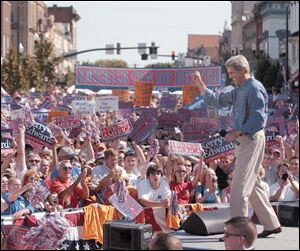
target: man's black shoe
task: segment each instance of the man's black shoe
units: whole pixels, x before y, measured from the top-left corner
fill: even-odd
[[[282,229],[283,228],[279,227],[273,230],[265,230],[256,237],[261,238],[265,238],[272,234],[277,234],[283,231],[282,230]]]

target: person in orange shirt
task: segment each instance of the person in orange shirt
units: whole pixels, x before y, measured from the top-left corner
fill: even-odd
[[[71,173],[72,166],[69,160],[63,160],[58,165],[58,177],[52,180],[50,186],[50,192],[58,192],[59,201],[63,208],[78,208],[80,204],[80,199],[86,200],[89,196],[89,190],[86,181],[87,170],[85,168],[76,180],[72,184]]]

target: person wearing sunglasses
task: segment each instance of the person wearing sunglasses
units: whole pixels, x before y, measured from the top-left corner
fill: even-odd
[[[225,222],[224,235],[225,250],[254,250],[254,245],[255,241],[257,238],[257,232],[256,225],[247,217],[235,217]]]
[[[72,166],[69,160],[65,160],[58,163],[58,177],[54,178],[51,182],[50,187],[50,191],[58,193],[59,201],[60,205],[64,208],[78,208],[80,204],[80,199],[85,200],[89,197],[89,189],[86,182],[87,169],[83,170],[78,177],[73,183],[71,176]]]

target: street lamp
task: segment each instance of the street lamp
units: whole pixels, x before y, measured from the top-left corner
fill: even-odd
[[[22,58],[21,58],[24,52],[24,48],[22,44],[23,43],[19,43],[18,48],[18,56],[19,62],[18,60],[19,65],[20,65]]]
[[[253,56],[254,59],[256,56],[256,44],[254,43],[252,43],[251,48]]]

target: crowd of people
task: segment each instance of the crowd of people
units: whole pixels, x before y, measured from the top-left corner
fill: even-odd
[[[167,139],[171,139],[179,141],[185,141],[181,131],[171,130],[167,133],[162,129],[157,129],[143,142],[138,144],[127,137],[119,138],[109,142],[103,142],[99,130],[100,126],[109,126],[115,124],[119,119],[115,112],[108,111],[81,116],[83,124],[83,131],[74,137],[70,136],[70,131],[59,127],[52,149],[45,147],[39,150],[29,144],[26,140],[25,134],[28,118],[20,122],[13,137],[13,150],[8,154],[1,154],[1,216],[11,216],[15,219],[38,212],[60,212],[66,209],[84,207],[94,203],[110,205],[109,199],[112,194],[117,192],[116,187],[122,183],[121,190],[125,190],[142,206],[146,208],[154,208],[156,214],[162,213],[161,208],[170,208],[172,204],[172,194],[176,193],[177,204],[204,203],[229,203],[231,199],[231,190],[232,180],[235,174],[235,156],[230,154],[208,163],[203,156],[176,156],[168,153]],[[296,201],[299,197],[299,157],[298,153],[299,135],[299,124],[297,123],[297,137],[292,147],[289,143],[289,135],[276,136],[276,144],[265,149],[263,162],[260,168],[260,175],[264,183],[264,189],[270,201]],[[29,106],[32,111],[39,108],[46,99],[50,100],[49,110],[56,110],[57,105],[61,105],[64,97],[79,95],[75,91],[71,94],[67,93],[66,89],[55,86],[49,86],[47,95],[37,98],[33,98],[26,92],[16,92],[11,96],[14,103],[24,107]],[[9,109],[5,106],[1,107],[1,129],[8,129],[12,120]],[[161,95],[152,97],[151,107],[159,108]],[[40,201],[33,200],[32,194],[37,191],[45,196],[39,196]],[[140,117],[140,112],[134,112],[131,116],[132,121],[136,121]],[[236,223],[228,221],[225,235],[229,235],[230,227]],[[178,97],[177,108],[182,106],[182,98]],[[8,95],[2,93],[1,102],[3,97]],[[253,246],[249,241],[248,246]]]

